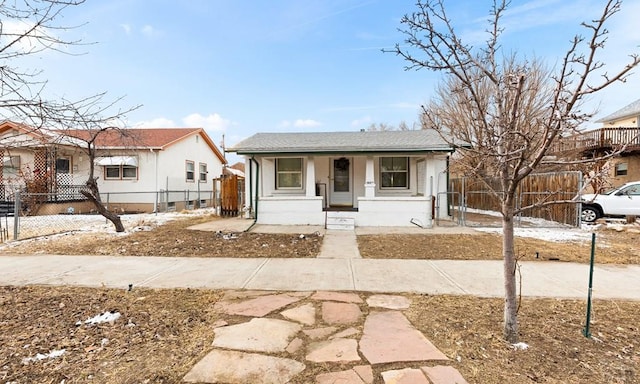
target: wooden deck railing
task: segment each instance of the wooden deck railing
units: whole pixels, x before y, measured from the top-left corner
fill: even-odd
[[[601,128],[585,132],[558,140],[554,144],[550,150],[551,153],[560,153],[570,151],[584,151],[617,147],[627,145],[627,150],[636,150],[640,149],[640,128],[636,127],[616,127],[614,128]]]

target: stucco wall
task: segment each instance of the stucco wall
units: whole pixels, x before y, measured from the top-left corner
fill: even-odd
[[[613,159],[608,163],[610,167],[609,172],[609,178],[613,186],[618,186],[627,182],[636,181],[640,180],[640,156],[626,156],[624,157],[618,157]],[[627,176],[615,176],[616,163],[627,163]]]

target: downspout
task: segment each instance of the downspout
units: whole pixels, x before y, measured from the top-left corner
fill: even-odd
[[[159,210],[159,179],[158,181],[159,174],[158,161],[159,151],[154,151],[152,147],[150,150],[151,152],[154,156],[154,170],[155,174],[154,181],[154,190],[157,192],[155,193],[154,210],[155,214],[157,215]]]
[[[252,155],[250,159],[250,187],[249,196],[251,200],[253,173],[251,164],[255,161],[256,169],[255,175],[256,180],[255,187],[255,202],[254,219],[253,223],[243,232],[249,232],[257,222],[258,216],[258,199],[259,185],[258,181],[259,177],[259,164]],[[252,202],[250,202],[250,206],[252,206]]]

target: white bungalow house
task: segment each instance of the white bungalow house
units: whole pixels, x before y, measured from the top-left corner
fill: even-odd
[[[79,193],[88,178],[90,167],[94,168],[103,202],[120,211],[149,212],[161,209],[180,209],[211,204],[212,179],[221,175],[226,161],[222,153],[202,128],[139,129],[129,129],[101,132],[96,141],[96,157],[91,165],[84,142],[90,132],[82,130],[53,131],[35,130],[30,127],[10,122],[2,122],[0,126],[0,149],[3,159],[0,169],[0,200],[11,200],[16,191],[48,193],[48,203],[61,212],[51,212],[51,208],[46,213],[62,213],[70,208],[77,212],[85,212],[91,209]]]
[[[410,226],[431,227],[436,216],[442,218],[447,216],[448,157],[455,150],[433,130],[415,130],[411,131],[375,131],[296,133],[259,133],[240,142],[228,150],[244,157],[245,163],[247,205],[257,223],[285,225],[324,225],[329,228],[352,228],[356,226]]]

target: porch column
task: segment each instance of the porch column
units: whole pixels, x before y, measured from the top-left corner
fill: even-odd
[[[314,157],[310,156],[307,158],[306,175],[306,196],[311,197],[316,196],[315,173],[315,164]]]
[[[375,189],[376,185],[375,182],[374,161],[373,156],[367,156],[366,160],[365,181],[365,197],[370,198],[375,197]]]

